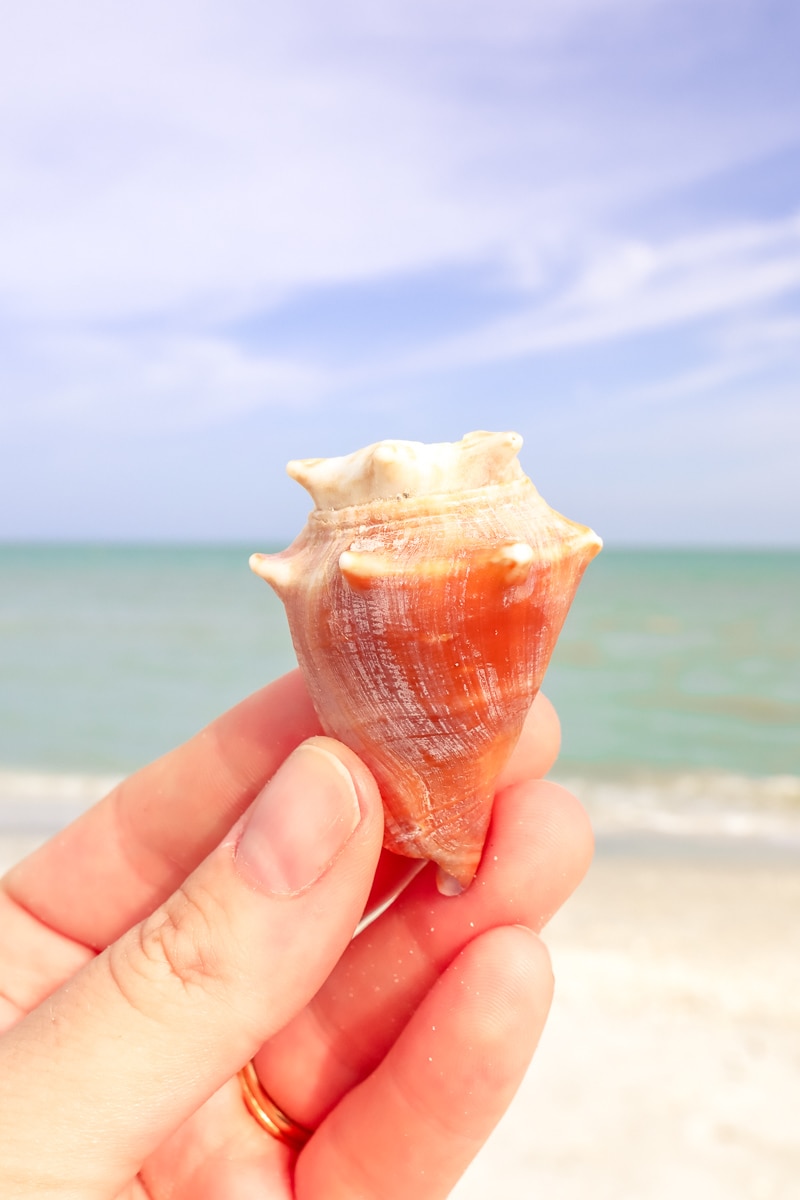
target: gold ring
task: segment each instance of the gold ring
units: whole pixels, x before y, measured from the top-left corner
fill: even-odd
[[[269,1096],[259,1081],[253,1062],[251,1060],[238,1074],[245,1106],[262,1127],[272,1136],[296,1151],[300,1151],[312,1135],[313,1131],[295,1122],[282,1111]]]

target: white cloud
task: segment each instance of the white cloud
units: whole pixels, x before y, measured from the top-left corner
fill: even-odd
[[[598,240],[624,241],[622,227],[642,200],[777,146],[797,128],[798,108],[756,101],[746,90],[732,109],[714,101],[714,90],[697,99],[712,58],[718,4],[634,6],[627,0],[572,0],[562,5],[503,4],[346,6],[232,4],[107,6],[87,1],[65,6],[35,2],[16,10],[0,49],[0,132],[7,147],[0,217],[6,236],[0,303],[30,317],[125,317],[145,313],[241,311],[313,285],[421,270],[440,263],[493,259],[523,286],[539,286],[557,263],[581,263]],[[690,37],[696,72],[687,74],[685,39],[652,44],[663,21]],[[669,90],[664,62],[681,75],[682,91]],[[751,10],[746,4],[727,18],[734,29]],[[589,31],[599,40],[593,55],[585,44]]]
[[[481,330],[450,340],[406,360],[406,369],[421,370],[488,362],[587,345],[690,322],[745,312],[800,290],[800,215],[772,222],[717,229],[667,242],[610,242],[596,248],[579,267],[576,279],[567,279],[542,300],[509,317],[486,323]],[[766,325],[759,319],[762,341],[768,328],[773,330],[773,342],[777,337],[775,321]],[[784,335],[794,328],[794,321],[788,318],[777,325]]]
[[[230,340],[206,336],[159,336],[130,338],[72,333],[66,337],[52,335],[28,348],[28,360],[7,387],[13,391],[14,402],[0,407],[0,425],[10,429],[23,427],[33,414],[55,428],[76,424],[90,426],[95,433],[111,430],[172,432],[213,423],[224,413],[228,420],[259,407],[296,408],[318,399],[329,382],[319,371],[283,358],[253,356]]]
[[[281,412],[334,407],[341,427],[368,393],[383,397],[385,426],[418,385],[427,413],[449,404],[460,430],[463,400],[440,382],[465,367],[539,363],[614,342],[619,349],[614,384],[604,381],[582,401],[582,414],[598,409],[583,440],[585,487],[614,489],[614,473],[656,443],[679,464],[683,440],[670,412],[690,410],[689,425],[704,449],[724,442],[728,477],[717,493],[733,513],[739,455],[758,445],[762,488],[770,486],[769,441],[782,465],[797,434],[797,293],[800,288],[800,224],[786,185],[761,206],[761,163],[796,141],[800,112],[788,27],[793,6],[717,0],[563,0],[559,3],[460,3],[455,0],[272,4],[241,0],[125,4],[29,2],[6,18],[0,49],[0,318],[7,328],[0,364],[0,409],[6,429],[88,428],[140,432],[209,427],[262,406]],[[304,330],[303,351],[261,350],[236,335],[237,320],[327,288],[481,264],[518,302],[513,316],[471,318],[469,332],[393,356],[357,348],[323,371],[312,324]],[[647,332],[690,330],[694,346],[650,373],[629,369],[625,340]],[[558,401],[544,417],[547,445],[562,442],[566,421]],[[491,415],[537,427],[532,413],[517,402]],[[673,466],[646,483],[655,499],[670,493]],[[602,439],[609,481],[596,481]],[[755,195],[731,196],[731,174]],[[714,424],[726,419],[725,437],[714,442]],[[690,487],[680,494],[686,514],[693,504]]]
[[[104,328],[34,331],[13,385],[16,404],[7,408],[6,419],[18,425],[32,409],[54,421],[91,419],[95,426],[166,429],[206,425],[259,407],[288,408],[319,405],[331,396],[372,387],[378,392],[389,381],[540,354],[567,351],[702,319],[710,326],[691,365],[679,361],[667,376],[618,390],[615,411],[653,405],[667,406],[688,397],[700,399],[782,367],[800,378],[798,319],[769,310],[788,292],[800,289],[800,219],[734,226],[662,243],[635,242],[600,246],[575,280],[568,278],[546,299],[509,318],[488,322],[467,336],[441,340],[420,351],[359,361],[358,353],[338,367],[243,346],[234,337],[204,330],[145,333]]]

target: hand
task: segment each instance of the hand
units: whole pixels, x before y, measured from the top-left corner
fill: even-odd
[[[476,882],[458,898],[439,896],[430,865],[419,871],[391,906],[352,941],[361,913],[381,905],[419,866],[381,851],[382,811],[374,781],[359,760],[341,744],[320,737],[317,722],[297,672],[246,700],[179,749],[120,784],[105,800],[11,871],[0,888],[0,1178],[4,1197],[166,1200],[341,1200],[445,1197],[505,1110],[527,1067],[552,997],[549,959],[536,934],[579,882],[591,857],[591,833],[579,804],[559,786],[535,780],[550,768],[558,749],[558,721],[545,699],[537,700],[522,739],[500,782],[490,834]],[[244,1106],[236,1073],[251,1057],[268,1092],[295,1120],[317,1131],[299,1156],[263,1131]]]

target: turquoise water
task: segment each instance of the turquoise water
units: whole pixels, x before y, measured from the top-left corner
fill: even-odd
[[[616,551],[605,551],[589,568],[554,657],[546,688],[564,719],[564,764],[619,776],[645,766],[669,770],[708,769],[759,775],[800,774],[800,552]]]
[[[246,548],[54,546],[0,546],[0,765],[60,771],[127,772],[177,744],[242,697],[295,664],[280,604],[267,586],[250,574]]]
[[[294,659],[281,605],[247,567],[248,548],[0,546],[0,768],[61,772],[126,772],[171,747],[247,693],[291,667]],[[800,775],[800,552],[605,551],[589,568],[557,649],[545,688],[558,705],[564,728],[562,769],[588,776],[621,778],[643,771],[718,771],[757,776]]]

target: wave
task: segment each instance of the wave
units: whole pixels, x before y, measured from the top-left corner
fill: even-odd
[[[644,772],[624,777],[608,777],[587,773],[556,773],[553,777],[581,799],[599,836],[642,833],[666,836],[770,841],[800,845],[800,775],[753,777],[725,772],[687,771],[683,772]],[[120,776],[94,773],[57,773],[16,769],[0,769],[0,835],[49,833],[57,831],[108,792],[118,781]]]
[[[643,773],[622,779],[599,778],[588,775],[559,775],[556,780],[578,796],[587,809],[598,835],[639,833],[658,834],[684,838],[717,838],[789,843],[800,848],[800,775],[753,777],[726,772],[694,771],[688,772]]]
[[[16,769],[0,769],[0,834],[30,833],[34,834],[54,832],[63,827],[102,797],[119,781],[119,776],[93,773],[57,773]]]

